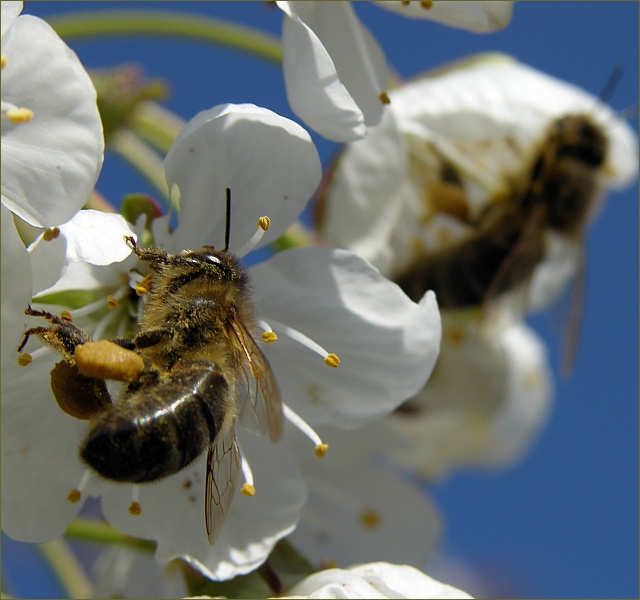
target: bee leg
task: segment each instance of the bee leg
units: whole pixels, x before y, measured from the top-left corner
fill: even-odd
[[[165,329],[157,328],[147,330],[135,336],[134,341],[133,339],[136,348],[144,348],[156,345],[171,338],[173,334],[171,329]]]
[[[154,263],[167,263],[168,261],[169,254],[163,250],[152,248],[139,248],[132,236],[127,236],[125,239],[128,245],[132,250],[141,260],[145,260]]]
[[[119,337],[117,338],[113,338],[109,341],[123,348],[134,351],[136,348],[133,338],[123,337]]]

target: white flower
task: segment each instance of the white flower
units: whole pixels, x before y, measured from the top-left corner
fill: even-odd
[[[66,222],[85,204],[92,192],[102,164],[104,147],[100,117],[97,109],[95,88],[79,60],[46,22],[30,15],[18,16],[22,2],[2,2],[2,204],[26,222],[38,227],[50,227]]]
[[[515,183],[521,180],[553,121],[569,114],[585,114],[603,130],[608,142],[604,165],[597,171],[602,190],[619,188],[629,184],[637,175],[637,141],[634,131],[610,109],[588,93],[501,55],[480,55],[438,72],[408,82],[389,93],[392,101],[380,125],[370,130],[367,139],[349,144],[341,157],[328,194],[325,233],[330,244],[358,251],[389,276],[397,276],[421,254],[434,251],[469,235],[472,230],[469,223],[477,220],[488,205],[513,196]],[[443,170],[453,167],[465,198],[457,205],[444,205],[447,189],[443,189]],[[561,239],[565,247],[552,258],[556,278],[564,280],[560,273],[575,270],[575,262],[567,268],[577,241]],[[548,273],[545,282],[550,296],[560,287]]]
[[[36,227],[43,228],[59,225],[69,220],[89,198],[101,168],[104,148],[101,123],[96,102],[96,92],[87,74],[76,56],[43,20],[29,15],[20,16],[23,3],[2,1],[2,102],[1,106],[2,132],[1,164],[2,168],[2,281],[11,284],[2,286],[3,365],[11,354],[5,346],[5,341],[18,339],[22,325],[21,314],[33,294],[30,261],[24,244],[16,230],[14,219],[19,218]]]
[[[252,571],[265,560],[276,542],[295,528],[307,491],[297,466],[296,453],[289,448],[290,427],[277,445],[237,427],[245,478],[251,477],[257,493],[251,498],[238,494],[215,546],[209,544],[203,527],[205,456],[177,474],[152,484],[132,488],[92,477],[84,481],[85,468],[77,456],[78,443],[86,431],[86,425],[61,413],[48,390],[48,370],[56,357],[49,355],[24,369],[21,380],[12,373],[3,392],[3,519],[8,535],[37,542],[57,536],[80,508],[65,500],[71,488],[82,487],[82,496],[100,495],[103,511],[110,523],[127,533],[157,541],[156,559],[165,562],[180,556],[212,579],[226,579]],[[280,337],[276,343],[265,347],[288,408],[285,414],[294,424],[302,422],[291,413],[320,415],[317,420],[345,417],[350,427],[390,411],[422,386],[429,373],[414,366],[434,364],[440,337],[439,318],[432,294],[416,305],[361,258],[346,252],[319,248],[285,252],[251,270],[261,325],[273,327]],[[225,189],[232,189],[230,250],[242,257],[248,247],[271,242],[298,216],[320,180],[320,159],[307,133],[295,123],[253,105],[223,105],[197,115],[179,135],[164,164],[168,182],[181,205],[176,229],[170,234],[166,217],[152,222],[156,243],[171,251],[211,244],[224,248],[226,223]],[[126,334],[137,308],[131,292],[149,266],[132,256],[122,263],[90,267],[81,262],[71,264],[60,282],[43,293],[42,300],[73,298],[72,292],[85,291],[94,301],[72,312],[80,325],[96,338]],[[343,365],[330,370],[323,361],[328,351],[302,334],[311,334],[340,355]],[[254,241],[257,218],[268,214],[273,225],[258,242]],[[367,364],[365,360],[375,343],[388,354]],[[338,408],[315,393],[317,387],[346,405]],[[395,388],[388,383],[400,367],[407,381]],[[143,512],[135,517],[127,511],[133,499],[139,501]],[[108,293],[119,301],[119,307],[105,312]],[[30,377],[39,389],[23,401]],[[379,399],[365,403],[366,394],[380,386]],[[45,484],[33,477],[46,468]],[[46,437],[40,424],[53,423]],[[366,378],[356,371],[360,368],[372,369]],[[314,401],[320,401],[319,407],[307,408]],[[50,421],[35,417],[45,413]],[[340,333],[331,340],[326,333]],[[307,311],[307,321],[298,316]]]
[[[384,54],[377,42],[358,18],[350,2],[295,2],[277,1],[277,5],[285,14],[282,37],[284,74],[288,100],[293,110],[305,123],[328,139],[344,142],[362,138],[368,128],[379,123],[383,112],[389,75]],[[420,7],[425,3],[407,3],[418,7],[399,2],[380,2],[378,5],[408,16],[435,20],[442,23],[476,31],[488,31],[503,27],[510,20],[511,2],[433,2],[430,11]]]
[[[440,582],[411,566],[378,562],[353,566],[348,569],[329,569],[309,576],[290,590],[291,597],[306,598],[380,598],[452,599],[456,598],[463,599],[471,598],[470,595],[454,587]]]
[[[407,440],[396,432],[388,421],[381,419],[345,434],[334,427],[322,427],[318,431],[329,446],[328,452],[321,461],[300,447],[299,453],[301,467],[309,489],[309,498],[303,509],[300,523],[289,539],[313,565],[345,566],[351,564],[381,559],[420,567],[435,554],[442,532],[442,524],[438,510],[424,491],[411,482],[384,458],[391,450],[408,445]]]
[[[425,388],[390,418],[392,425],[411,443],[403,445],[397,444],[390,447],[390,453],[404,465],[411,467],[420,475],[430,480],[440,478],[454,470],[468,465],[490,467],[510,465],[523,456],[545,424],[550,411],[553,394],[553,382],[545,347],[536,334],[526,325],[518,323],[497,331],[479,326],[477,322],[450,311],[442,313],[443,323],[443,341],[437,364]]]

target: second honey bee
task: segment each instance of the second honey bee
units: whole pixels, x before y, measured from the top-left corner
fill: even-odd
[[[455,309],[479,306],[529,281],[535,268],[545,259],[545,233],[550,230],[580,244],[589,215],[602,194],[600,171],[605,161],[608,143],[602,129],[587,116],[575,114],[560,118],[551,125],[532,161],[521,177],[514,181],[512,197],[489,206],[479,219],[474,232],[462,240],[442,250],[423,255],[395,278],[408,295],[417,302],[429,288],[435,291],[441,308]],[[449,174],[449,186],[456,185],[456,177]],[[461,194],[463,184],[457,179]]]
[[[153,482],[181,471],[206,451],[205,523],[209,542],[214,543],[220,532],[237,485],[241,462],[235,431],[236,417],[254,433],[267,433],[274,442],[282,436],[283,414],[279,389],[267,359],[254,340],[255,320],[247,273],[238,260],[225,249],[217,252],[212,246],[171,254],[159,249],[137,247],[133,237],[126,240],[139,259],[149,262],[155,274],[139,323],[138,332],[134,339],[113,339],[112,350],[99,349],[87,360],[79,350],[99,344],[68,320],[43,311],[27,310],[28,314],[47,318],[53,324],[27,330],[20,348],[24,347],[30,335],[36,335],[63,355],[63,360],[52,370],[52,389],[61,408],[77,418],[92,419],[92,425],[80,448],[80,456],[89,467],[103,477],[114,481],[136,483]],[[120,379],[128,382],[119,401],[113,404],[103,379]]]

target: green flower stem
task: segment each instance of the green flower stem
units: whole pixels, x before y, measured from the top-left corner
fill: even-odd
[[[51,567],[59,581],[67,593],[68,597],[73,598],[87,598],[91,597],[92,591],[92,585],[79,562],[67,544],[64,540],[55,540],[50,542],[44,543],[39,545],[39,549],[42,554]]]
[[[261,31],[226,21],[200,15],[191,15],[179,12],[150,10],[144,11],[116,10],[112,11],[95,11],[74,13],[49,19],[49,23],[60,36],[65,40],[128,35],[160,35],[201,41],[233,48],[279,64],[283,58],[280,42],[276,37]]]
[[[162,164],[162,159],[154,150],[130,130],[121,129],[114,133],[111,139],[111,150],[113,151],[126,161],[146,179],[159,193],[164,198],[169,202],[169,194]]]
[[[96,542],[107,545],[118,545],[149,552],[155,552],[156,545],[155,542],[137,539],[123,534],[105,523],[88,519],[78,518],[70,523],[65,533],[65,537],[76,540]]]
[[[185,121],[173,112],[168,110],[157,103],[152,101],[145,101],[138,106],[133,116],[133,120],[130,125],[136,132],[140,136],[164,154],[168,152],[178,134],[185,125]]]

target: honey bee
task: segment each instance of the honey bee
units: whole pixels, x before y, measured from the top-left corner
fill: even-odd
[[[600,170],[605,162],[608,142],[601,128],[586,115],[569,114],[553,122],[523,176],[513,182],[513,194],[509,198],[491,205],[480,216],[473,233],[454,244],[439,251],[423,255],[394,279],[411,298],[418,301],[428,289],[434,290],[441,308],[452,309],[478,307],[528,282],[534,270],[546,257],[545,232],[552,231],[580,244],[588,218],[601,196]],[[463,194],[462,181],[451,174],[452,167],[448,167],[448,187],[457,186]]]
[[[102,477],[119,482],[140,483],[157,481],[181,471],[207,450],[205,501],[205,526],[210,543],[216,542],[233,497],[242,463],[235,433],[236,416],[253,433],[267,434],[275,443],[283,433],[283,415],[280,392],[266,357],[254,340],[255,320],[247,273],[241,263],[228,250],[228,233],[224,250],[216,251],[213,246],[172,254],[156,248],[139,248],[131,236],[125,240],[139,258],[150,263],[154,276],[134,339],[120,338],[107,343],[112,345],[89,353],[89,358],[81,357],[82,347],[91,348],[97,343],[69,320],[29,308],[26,313],[46,318],[53,324],[26,330],[19,352],[32,334],[38,336],[64,357],[52,372],[52,390],[62,409],[78,418],[92,419],[91,427],[80,447],[80,458]],[[105,385],[105,378],[129,381],[119,402],[113,403]]]

